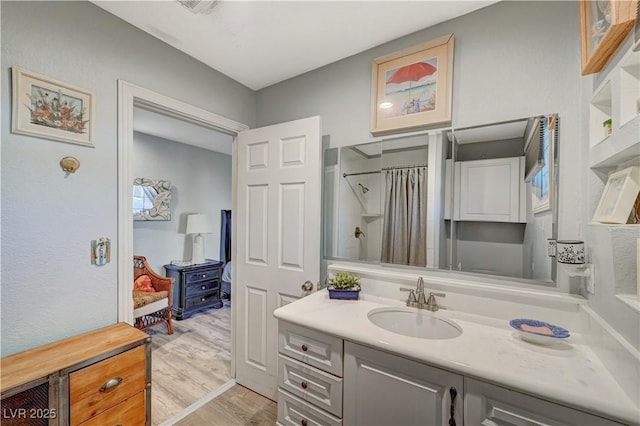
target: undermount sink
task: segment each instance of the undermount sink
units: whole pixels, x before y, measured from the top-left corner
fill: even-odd
[[[378,308],[368,312],[368,319],[375,325],[391,332],[406,336],[427,339],[450,339],[455,338],[461,335],[462,331],[461,327],[451,321],[436,317],[430,313],[420,311],[416,309],[392,308]]]

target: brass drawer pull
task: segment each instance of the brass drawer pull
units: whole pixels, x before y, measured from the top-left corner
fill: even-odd
[[[309,384],[305,381],[303,381],[302,383],[301,381],[301,386],[303,389],[307,389],[308,385]]]
[[[302,344],[301,347],[302,351],[306,352],[308,349],[307,345],[306,344]]]
[[[113,377],[104,383],[100,389],[100,392],[106,392],[111,390],[117,386],[121,383],[123,379],[120,377]]]

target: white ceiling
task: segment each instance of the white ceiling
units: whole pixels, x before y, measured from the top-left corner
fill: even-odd
[[[350,56],[414,32],[484,7],[500,0],[426,0],[398,1],[293,0],[283,1],[259,0],[248,1],[232,0],[190,2],[202,6],[216,3],[208,14],[195,14],[175,0],[139,0],[116,1],[91,1],[103,9],[254,90],[258,90]],[[231,154],[231,136],[156,113],[136,108],[133,127],[136,131],[224,153]]]
[[[392,40],[495,3],[498,0],[478,0],[350,1],[330,0],[307,1],[303,0],[283,1],[256,0],[252,1],[219,0],[209,14],[195,14],[174,0],[158,1],[92,1],[98,6],[254,90],[258,90],[361,52]]]
[[[233,136],[172,117],[140,108],[134,107],[134,120],[133,122],[135,131],[178,142],[230,155],[232,155],[232,148]]]

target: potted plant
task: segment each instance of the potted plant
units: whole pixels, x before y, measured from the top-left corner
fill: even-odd
[[[605,129],[605,135],[607,136],[611,134],[612,130],[612,119],[610,118],[608,119],[603,121],[603,126]]]
[[[359,279],[350,272],[342,271],[340,272],[336,272],[334,276],[329,278],[329,284],[328,288],[330,299],[341,299],[354,300],[358,299],[359,293],[361,289]]]

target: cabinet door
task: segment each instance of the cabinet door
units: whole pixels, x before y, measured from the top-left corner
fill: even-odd
[[[579,426],[603,426],[620,425],[618,423],[599,417],[507,389],[465,377],[464,411],[465,425],[506,426],[567,426],[572,425]]]
[[[450,388],[456,388],[458,394],[453,405],[453,416],[456,425],[463,426],[462,406],[463,382],[462,376],[400,357],[345,341],[344,372],[344,389],[343,414],[344,424],[355,425],[418,425],[449,426],[451,405]]]
[[[522,222],[526,219],[520,213],[525,210],[523,205],[524,195],[524,181],[520,166],[521,161],[520,157],[456,162],[456,176],[459,183],[459,212],[455,212],[455,218],[464,221]]]

